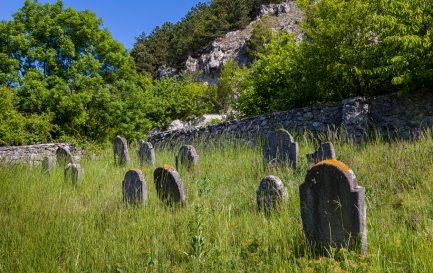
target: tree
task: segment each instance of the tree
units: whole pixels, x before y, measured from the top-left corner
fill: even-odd
[[[172,40],[173,28],[173,24],[167,22],[160,27],[155,28],[150,35],[146,36],[144,33],[139,37],[131,52],[131,55],[134,59],[136,63],[136,67],[138,72],[153,72],[157,71],[160,66],[166,65],[170,63],[169,54],[170,44]]]
[[[102,21],[89,11],[80,12],[70,8],[64,8],[62,1],[58,1],[54,4],[40,4],[36,1],[26,0],[23,7],[14,15],[12,20],[0,23],[0,84],[13,89],[16,95],[17,109],[24,115],[51,113],[53,122],[57,129],[52,135],[56,139],[72,136],[82,140],[91,139],[102,141],[112,138],[114,133],[133,134],[133,129],[148,130],[149,125],[135,123],[125,119],[126,112],[135,101],[130,101],[131,93],[144,93],[144,89],[140,85],[140,76],[136,74],[134,61],[122,45],[113,39],[107,29],[102,29]],[[129,88],[123,88],[125,81],[130,84]],[[140,112],[141,117],[145,120],[145,114]]]
[[[214,40],[226,34],[227,32],[243,28],[253,19],[256,17],[261,5],[264,4],[285,2],[282,0],[213,0],[206,3],[199,3],[188,12],[180,21],[173,25],[166,23],[161,27],[155,28],[150,35],[141,35],[137,40],[132,51],[132,55],[137,64],[137,68],[139,72],[146,72],[152,75],[163,65],[183,69],[185,62],[189,56],[198,58]]]
[[[265,49],[264,50],[265,45],[270,42],[274,33],[272,29],[272,25],[270,17],[263,17],[254,24],[252,34],[250,38],[247,42],[248,50],[248,55],[251,61],[254,61],[260,53],[263,53]]]
[[[182,80],[178,80],[174,78],[163,78],[165,79],[155,81],[155,83],[147,92],[147,103],[145,107],[145,111],[148,118],[154,121],[155,126],[160,128],[164,127],[166,123],[176,119],[183,119],[183,120],[204,114],[209,110],[214,108],[209,98],[210,87],[206,84],[194,82],[190,77]]]
[[[314,104],[335,101],[354,96],[368,96],[394,92],[409,93],[421,88],[429,90],[433,87],[433,47],[432,43],[433,23],[433,7],[426,1],[397,0],[393,1],[383,0],[376,1],[352,0],[348,1],[334,0],[308,1],[300,1],[305,10],[307,20],[303,22],[302,29],[308,38],[297,44],[287,38],[287,34],[281,34],[273,39],[265,46],[262,54],[258,54],[258,59],[252,65],[244,82],[242,93],[238,104],[245,116],[282,110]]]
[[[245,84],[245,77],[247,73],[247,68],[245,67],[240,68],[237,63],[233,59],[229,59],[225,64],[220,74],[219,81],[213,103],[219,111],[226,112],[232,110],[236,108],[236,102],[240,94],[242,88],[241,83]]]
[[[298,88],[300,78],[297,63],[297,57],[299,53],[299,46],[295,41],[295,36],[282,33],[281,35],[274,37],[270,43],[264,47],[264,52],[258,54],[258,58],[252,65],[248,73],[239,84],[242,88],[241,95],[238,102],[238,106],[242,112],[246,116],[283,110],[298,106],[304,95]]]
[[[24,115],[17,111],[15,107],[15,95],[13,91],[6,87],[0,87],[0,120],[3,120],[0,124],[0,146],[5,145],[22,145],[40,142],[45,142],[51,140],[51,133],[55,126],[51,124],[52,117],[49,112],[39,115],[34,114],[28,115]]]

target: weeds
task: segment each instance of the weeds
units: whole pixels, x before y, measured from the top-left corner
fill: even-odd
[[[298,186],[303,182],[308,166],[305,154],[315,150],[320,142],[308,135],[296,135],[300,145],[299,171],[282,168],[267,171],[263,170],[260,146],[253,146],[247,142],[229,141],[195,143],[201,159],[196,171],[179,170],[186,189],[188,206],[180,208],[168,208],[158,199],[153,181],[153,167],[138,167],[145,175],[149,193],[147,207],[129,208],[122,203],[121,183],[127,170],[140,166],[133,144],[130,151],[134,164],[126,167],[114,167],[111,147],[97,151],[99,155],[81,159],[80,165],[86,170],[83,185],[77,188],[63,182],[63,171],[57,167],[51,176],[43,175],[39,168],[22,165],[0,167],[0,272],[430,272],[433,267],[433,197],[433,140],[430,132],[421,132],[411,141],[385,141],[377,135],[367,143],[354,145],[332,135],[337,158],[348,164],[356,174],[359,184],[366,189],[368,248],[366,256],[344,250],[331,249],[328,256],[318,256],[312,252],[303,235],[300,215]],[[255,196],[260,180],[267,175],[278,175],[287,188],[289,199],[279,213],[269,216],[257,213]],[[156,150],[157,165],[174,164],[175,146],[165,150]]]

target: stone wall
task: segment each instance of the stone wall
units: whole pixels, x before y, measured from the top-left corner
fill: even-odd
[[[390,95],[370,98],[369,102],[370,106],[369,117],[374,127],[378,129],[383,135],[395,136],[397,135],[406,138],[410,137],[414,128],[432,128],[433,124],[433,92],[420,92],[413,96],[400,97],[396,95]]]
[[[223,135],[229,137],[255,139],[266,136],[268,132],[279,128],[283,128],[297,132],[307,130],[317,133],[341,132],[343,129],[349,137],[355,140],[360,140],[375,129],[387,136],[397,136],[409,138],[414,128],[433,128],[433,92],[420,91],[410,96],[399,97],[395,94],[372,97],[356,97],[333,103],[317,106],[307,107],[246,118],[238,121],[231,121],[193,128],[167,131],[149,135],[148,140],[155,145],[167,144],[171,142],[189,143],[196,139],[214,139]]]
[[[69,149],[74,157],[77,161],[83,154],[83,150],[76,148],[74,145],[66,143],[55,143],[53,144],[42,144],[36,145],[18,146],[14,146],[0,147],[0,163],[29,163],[35,165],[40,165],[45,156],[55,156],[56,151],[58,147],[64,147]]]

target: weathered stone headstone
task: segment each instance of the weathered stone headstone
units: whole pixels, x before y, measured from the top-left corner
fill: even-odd
[[[257,203],[259,211],[271,212],[273,210],[279,210],[281,203],[286,202],[288,198],[287,190],[281,180],[276,176],[268,176],[261,180],[259,187],[256,193]]]
[[[59,146],[56,151],[56,161],[58,165],[64,168],[67,164],[71,163],[75,163],[74,162],[72,155],[67,147],[65,147]]]
[[[154,170],[154,181],[159,198],[163,201],[169,204],[182,204],[186,202],[186,196],[185,192],[184,187],[179,174],[173,166],[166,164]]]
[[[267,144],[263,146],[263,162],[266,169],[270,164],[279,166],[284,165],[289,165],[291,168],[296,169],[298,168],[298,160],[299,148],[298,143],[294,141],[293,137],[291,136],[289,132],[283,129],[279,129],[275,131],[268,134],[267,140]]]
[[[331,142],[327,142],[322,144],[321,145],[315,153],[306,154],[307,159],[309,163],[313,163],[315,164],[321,161],[326,160],[335,160],[336,156],[334,148],[332,143]]]
[[[300,196],[301,214],[304,232],[308,240],[315,250],[323,252],[330,247],[354,249],[360,249],[362,254],[366,252],[367,242],[365,196],[365,189],[358,185],[355,175],[345,164],[336,160],[326,160],[320,162],[311,168],[308,172],[304,183],[300,185]]]
[[[124,202],[131,204],[146,204],[147,200],[147,185],[143,174],[141,170],[129,170],[126,174],[124,179],[122,183],[123,197]]]
[[[139,140],[139,149],[138,153],[140,161],[140,165],[143,166],[145,163],[154,166],[155,164],[155,152],[154,148],[152,144],[143,140]]]
[[[122,166],[130,163],[130,158],[126,139],[118,135],[114,140],[113,145],[114,157],[114,161],[116,165]]]
[[[199,160],[199,157],[197,153],[195,148],[191,145],[183,145],[180,149],[178,154],[178,158],[180,162],[180,165],[189,168],[191,168],[197,165]]]
[[[70,163],[65,167],[64,172],[64,179],[66,183],[72,182],[72,184],[77,185],[83,184],[82,183],[84,174],[84,170],[81,168],[80,164],[76,164]]]
[[[42,162],[42,172],[46,174],[51,175],[54,169],[56,162],[56,158],[52,156],[45,156]]]

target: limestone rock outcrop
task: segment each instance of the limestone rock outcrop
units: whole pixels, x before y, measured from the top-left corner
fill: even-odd
[[[262,6],[255,20],[253,21],[243,29],[229,32],[224,36],[214,41],[206,52],[197,58],[189,57],[185,64],[185,71],[191,73],[199,73],[202,81],[212,84],[217,83],[219,74],[223,66],[229,59],[233,59],[240,65],[249,65],[251,61],[247,54],[248,50],[248,41],[252,36],[254,25],[260,20],[265,17],[271,18],[272,24],[272,30],[278,32],[283,30],[288,33],[295,33],[298,41],[300,41],[304,35],[300,29],[299,24],[303,17],[303,13],[294,1],[290,1],[278,4],[271,4]]]

